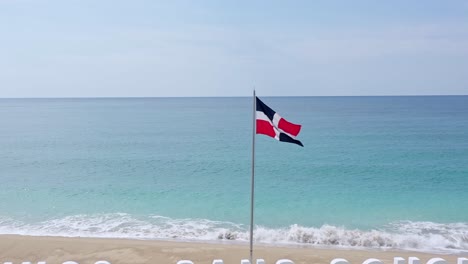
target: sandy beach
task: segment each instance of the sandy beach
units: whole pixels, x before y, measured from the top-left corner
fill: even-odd
[[[45,261],[49,264],[72,260],[81,263],[94,263],[99,260],[106,260],[114,264],[125,263],[139,264],[148,263],[174,263],[182,259],[189,259],[197,263],[211,263],[213,259],[223,259],[225,263],[240,263],[241,259],[248,258],[248,245],[243,245],[177,242],[119,239],[82,238],[44,237],[9,235],[0,235],[0,263],[10,261],[14,263],[25,261],[30,261],[34,263],[38,261]],[[288,247],[256,246],[254,257],[266,259],[267,263],[275,263],[277,259],[288,258],[299,264],[326,264],[335,258],[344,258],[353,263],[360,263],[369,258],[378,258],[386,264],[393,263],[393,257],[400,256],[406,258],[410,256],[419,257],[423,263],[432,257],[442,257],[450,263],[456,263],[457,255],[443,255],[414,252],[382,251],[345,250]]]

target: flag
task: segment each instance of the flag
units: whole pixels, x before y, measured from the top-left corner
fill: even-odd
[[[271,137],[277,140],[297,144],[303,147],[303,144],[298,140],[296,140],[296,137],[299,133],[301,129],[301,125],[294,124],[289,122],[280,116],[273,110],[265,104],[256,96],[256,134],[263,134]]]

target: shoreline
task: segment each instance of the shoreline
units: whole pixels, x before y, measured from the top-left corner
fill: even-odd
[[[74,237],[38,236],[18,235],[0,235],[0,263],[10,261],[14,263],[26,261],[36,262],[43,261],[50,263],[61,263],[67,261],[76,261],[80,263],[93,263],[100,260],[106,260],[113,264],[122,263],[130,264],[157,263],[175,263],[179,260],[188,259],[198,263],[211,263],[215,259],[223,259],[225,263],[240,263],[240,259],[247,259],[249,254],[248,244],[204,242],[200,241],[192,242],[178,241],[144,240],[120,238],[96,238]],[[458,257],[467,257],[462,253],[458,254],[428,253],[388,249],[383,250],[349,249],[336,249],[326,248],[277,245],[268,245],[260,244],[254,246],[254,258],[263,258],[268,263],[274,263],[279,259],[285,258],[290,259],[296,263],[302,263],[329,264],[333,258],[345,258],[353,264],[359,264],[369,258],[378,258],[386,264],[393,263],[393,257],[418,257],[424,263],[431,258],[438,257],[445,259],[449,264],[455,264]]]
[[[0,217],[2,224],[0,234],[9,235],[21,235],[45,237],[49,236],[66,237],[113,238],[118,239],[153,240],[173,242],[187,242],[215,244],[248,244],[249,234],[241,225],[229,222],[223,222],[206,219],[177,219],[161,216],[138,217],[125,213],[109,213],[92,215],[73,215],[37,221],[32,223],[7,217]],[[365,230],[324,224],[319,227],[311,227],[294,224],[287,227],[270,228],[261,226],[257,227],[255,241],[257,245],[268,246],[317,248],[323,249],[364,250],[390,250],[416,252],[435,254],[468,254],[468,245],[466,241],[466,230],[468,230],[468,223],[444,223],[400,221],[388,224],[390,230],[385,227]]]

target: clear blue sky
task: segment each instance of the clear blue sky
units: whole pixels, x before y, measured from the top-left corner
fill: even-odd
[[[254,85],[260,95],[379,95],[468,94],[468,1],[449,0],[335,1],[178,1],[133,0],[129,1],[107,0],[0,0],[0,97],[90,97],[113,96],[249,96]]]

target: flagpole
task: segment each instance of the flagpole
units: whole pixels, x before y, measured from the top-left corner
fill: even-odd
[[[252,145],[252,152],[251,183],[251,196],[250,229],[250,263],[253,264],[253,232],[254,212],[254,186],[255,180],[254,182],[255,166],[255,146],[256,124],[256,99],[255,88],[253,91],[253,124]]]

